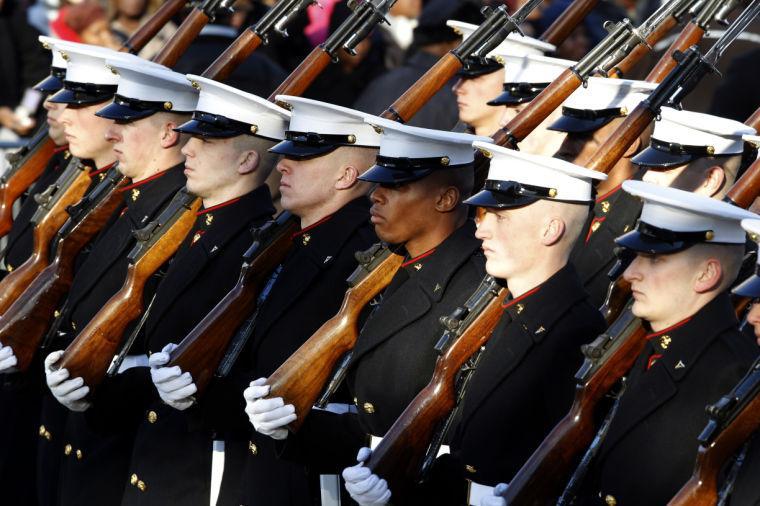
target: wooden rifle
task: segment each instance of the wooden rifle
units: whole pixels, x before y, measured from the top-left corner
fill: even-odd
[[[89,243],[123,202],[121,194],[113,189],[124,186],[127,181],[115,167],[107,171],[105,179],[96,186],[81,202],[69,209],[71,216],[57,234],[54,258],[48,266],[40,272],[26,290],[20,295],[0,318],[0,343],[6,346],[11,346],[18,360],[15,370],[24,371],[29,365],[54,317],[59,317],[57,309],[70,287],[73,279],[75,258],[84,245]]]
[[[760,107],[745,121],[745,124],[753,128],[757,131],[760,131]]]
[[[484,57],[501,43],[511,32],[520,31],[519,26],[542,0],[528,0],[512,17],[508,13],[506,7],[502,5],[496,8],[484,7],[482,11],[486,18],[473,33],[462,42],[457,48],[453,49],[441,58],[380,116],[405,123],[443,87],[463,66],[465,60],[471,56],[478,57]]]
[[[758,358],[745,376],[730,393],[724,396],[715,404],[709,405],[706,409],[710,418],[705,428],[698,438],[699,447],[694,470],[692,476],[667,505],[672,506],[711,506],[716,504],[718,499],[718,482],[724,465],[737,451],[760,427],[760,358]]]
[[[563,43],[572,32],[586,17],[594,8],[598,4],[598,0],[574,0],[562,14],[549,27],[540,37],[540,40],[551,44],[558,48]]]
[[[403,262],[403,256],[394,253],[386,247],[376,244],[366,251],[356,254],[359,265],[347,280],[349,286],[338,313],[326,322],[281,365],[267,380],[270,390],[269,397],[283,397],[286,404],[293,404],[298,418],[288,426],[291,431],[296,432],[319,397],[340,359],[354,347],[359,333],[358,322],[362,309],[388,285]]]
[[[374,450],[366,465],[375,474],[386,480],[395,497],[402,497],[419,479],[426,455],[435,455],[444,435],[440,429],[444,421],[456,407],[464,392],[458,386],[458,376],[463,367],[487,342],[503,313],[502,303],[508,291],[491,276],[486,276],[475,291],[462,306],[456,309],[451,315],[440,318],[445,329],[435,348],[439,354],[431,380],[416,396],[397,419]]]
[[[693,46],[683,53],[676,53],[674,57],[678,63],[653,92],[632,111],[615,131],[604,142],[586,165],[589,169],[607,173],[617,162],[660,112],[661,107],[668,105],[678,107],[685,96],[692,91],[707,73],[717,72],[715,65],[725,51],[760,11],[758,1],[754,0],[750,5],[731,25],[707,53],[703,56],[697,46]]]
[[[564,71],[542,91],[518,114],[504,127],[500,129],[492,136],[494,143],[515,149],[518,143],[526,137],[556,109],[593,74],[607,75],[611,69],[627,56],[638,45],[647,43],[647,38],[663,23],[669,20],[686,3],[690,3],[696,0],[672,0],[661,6],[646,20],[639,27],[635,27],[626,19],[617,23],[607,22],[605,26],[609,34],[575,65]]]
[[[353,0],[348,3],[353,12],[323,43],[314,48],[304,60],[280,85],[269,97],[269,101],[273,101],[277,95],[291,95],[300,96],[331,62],[337,62],[341,48],[352,55],[356,54],[355,48],[374,28],[380,22],[388,22],[385,17],[396,0]]]
[[[127,275],[121,289],[111,297],[66,349],[55,367],[68,369],[72,377],[82,377],[85,384],[93,388],[100,383],[120,345],[126,327],[142,313],[144,288],[148,279],[173,256],[193,226],[201,200],[183,189],[178,192],[156,219],[141,229],[136,230],[132,233],[138,241],[128,255]]]
[[[257,297],[273,271],[284,259],[291,248],[292,236],[299,228],[299,219],[288,212],[282,212],[277,218],[254,230],[254,241],[244,255],[244,261],[237,283],[224,297],[189,333],[172,353],[168,367],[178,366],[184,371],[190,373],[198,389],[197,395],[201,395],[212,378],[236,331],[249,315],[257,311]]]
[[[68,217],[66,209],[80,200],[90,184],[90,177],[86,166],[76,157],[72,157],[58,180],[43,192],[32,196],[39,206],[30,221],[33,225],[33,247],[31,256],[23,263],[0,280],[0,316],[4,313],[34,279],[50,263],[50,244],[53,238]]]
[[[55,149],[55,144],[49,136],[47,126],[43,125],[35,134],[26,146],[21,151],[11,155],[12,162],[10,167],[0,178],[0,237],[4,236],[10,231],[13,220],[13,203],[41,176]],[[135,53],[142,49],[185,4],[187,0],[167,0],[124,44],[120,50]]]

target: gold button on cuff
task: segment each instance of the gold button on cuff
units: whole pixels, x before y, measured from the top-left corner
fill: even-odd
[[[473,474],[476,473],[476,468],[475,470],[474,466],[467,464],[469,465],[465,465],[465,470],[469,473]]]
[[[147,487],[144,481],[140,480],[137,483],[137,487],[141,492],[145,492]]]
[[[248,448],[252,455],[257,455],[258,453],[258,449],[256,445],[251,441],[249,441]]]
[[[132,474],[130,478],[130,484],[134,486],[135,485],[136,485],[139,479],[137,475],[136,474]]]
[[[366,402],[363,405],[363,410],[368,414],[373,414],[375,411],[375,409],[372,403]]]
[[[156,423],[156,422],[158,418],[157,413],[154,411],[152,410],[148,412],[147,417],[148,422],[152,424]]]
[[[82,460],[83,458],[83,454],[81,450],[82,449],[77,449],[76,452],[76,456],[77,460]]]
[[[606,495],[604,501],[605,499],[605,504],[607,504],[609,506],[616,506],[617,502],[615,497],[611,495]]]
[[[44,434],[44,438],[49,441],[53,440],[52,439],[52,434],[48,431],[46,430]]]
[[[67,444],[64,448],[64,453],[67,457],[68,456],[72,453],[73,449],[71,444]]]
[[[46,432],[46,428],[44,425],[40,425],[38,432],[39,436],[44,436]]]

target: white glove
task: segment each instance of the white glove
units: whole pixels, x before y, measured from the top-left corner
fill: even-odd
[[[58,402],[70,410],[76,412],[82,412],[87,410],[92,404],[84,399],[89,392],[89,387],[85,385],[83,378],[79,377],[73,379],[69,379],[69,371],[65,368],[54,370],[53,365],[60,359],[64,352],[62,349],[51,353],[45,358],[44,365],[47,385]]]
[[[507,504],[505,499],[503,495],[506,491],[509,485],[505,483],[501,483],[494,487],[493,496],[489,496],[481,498],[480,506],[506,506]]]
[[[342,475],[345,481],[345,487],[351,497],[361,506],[380,506],[388,503],[391,496],[391,492],[388,487],[387,482],[371,472],[364,464],[368,459],[372,453],[369,448],[364,447],[359,450],[357,457],[358,464],[344,469]]]
[[[17,359],[13,352],[12,348],[9,346],[4,346],[0,343],[0,373],[5,371],[17,365]]]
[[[260,378],[251,382],[249,387],[244,392],[244,397],[246,401],[245,411],[248,415],[250,421],[256,431],[277,440],[284,440],[288,435],[287,425],[297,419],[294,406],[290,404],[285,405],[282,397],[270,398],[264,398],[269,394],[270,386],[266,384],[266,378]]]
[[[153,353],[150,357],[148,363],[151,369],[151,378],[155,386],[162,401],[168,405],[178,410],[185,410],[194,404],[195,400],[194,395],[198,390],[189,372],[183,373],[179,366],[167,367],[163,367],[170,361],[170,354],[178,345],[171,343],[165,346],[161,352]]]

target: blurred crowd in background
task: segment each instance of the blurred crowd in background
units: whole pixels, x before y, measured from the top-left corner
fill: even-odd
[[[11,141],[29,134],[43,117],[42,97],[30,87],[49,72],[50,54],[36,39],[40,33],[63,39],[117,48],[158,8],[162,0],[0,0],[0,126],[0,140]],[[322,74],[304,96],[373,113],[382,112],[444,54],[460,42],[459,35],[446,25],[448,18],[479,24],[484,2],[473,0],[397,0],[390,12],[389,24],[383,24],[358,46],[356,56],[345,54]],[[300,63],[313,47],[321,43],[352,12],[346,0],[321,0],[289,25],[287,37],[274,36],[266,47],[254,53],[227,81],[231,85],[265,97]],[[690,98],[689,108],[741,120],[757,107],[758,93],[741,93],[743,87],[750,86],[755,64],[760,62],[760,38],[756,29],[744,34],[742,42],[731,47],[735,55],[721,60],[724,78],[707,79]],[[256,22],[275,0],[237,0],[232,13],[220,15],[204,29],[175,67],[178,72],[199,74],[244,30]],[[635,24],[646,18],[659,4],[659,0],[603,0],[557,51],[557,57],[577,60],[605,36],[604,21],[629,17]],[[410,124],[440,129],[467,128],[459,122],[455,80],[420,111]],[[566,8],[571,0],[545,0],[532,14],[522,30],[528,35],[539,36]],[[179,17],[165,26],[139,55],[152,58],[183,21]],[[639,64],[640,74],[625,77],[642,78],[671,41],[667,38],[659,44],[650,60]],[[510,10],[518,8],[521,0],[505,0]]]

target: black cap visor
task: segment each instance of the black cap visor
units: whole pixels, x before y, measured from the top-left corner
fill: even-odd
[[[551,198],[552,193],[552,189],[530,185],[527,185],[514,181],[486,180],[484,189],[463,202],[466,204],[481,207],[486,207],[502,209],[522,207],[533,203],[542,198]]]
[[[723,155],[714,155],[714,149],[710,146],[682,145],[682,144],[666,142],[652,138],[649,146],[631,160],[634,164],[645,167],[658,168],[671,168],[686,164],[696,159]]]
[[[680,252],[698,243],[705,242],[708,231],[682,232],[678,232],[664,229],[639,221],[635,230],[629,232],[615,239],[615,241],[618,245],[638,253],[659,254],[664,254]]]
[[[175,131],[195,136],[207,138],[229,138],[241,135],[252,135],[252,126],[242,122],[230,119],[220,115],[216,115],[199,111],[195,111],[191,119],[174,129]]]
[[[760,297],[760,276],[756,273],[732,289],[732,293],[740,296],[756,298]]]
[[[43,93],[54,93],[63,88],[63,82],[65,77],[66,71],[65,69],[55,67],[51,67],[51,74],[34,85],[34,89]]]
[[[601,128],[616,118],[625,116],[620,108],[612,108],[599,110],[585,109],[578,109],[562,107],[562,116],[556,120],[553,124],[548,127],[549,130],[571,133],[586,133],[595,131]]]
[[[468,78],[473,78],[492,73],[504,68],[504,65],[491,58],[481,58],[467,57],[464,61],[461,69],[457,72],[457,76],[467,79]]]
[[[285,131],[285,139],[269,149],[270,152],[296,159],[305,159],[320,156],[328,153],[336,149],[341,146],[356,146],[354,135],[330,134],[323,134],[311,132]]]
[[[503,93],[486,104],[493,106],[510,105],[515,105],[525,103],[530,101],[538,95],[549,83],[505,83]]]
[[[63,84],[63,88],[49,98],[50,102],[66,104],[70,106],[78,105],[85,106],[98,103],[112,99],[117,89],[117,85],[102,85],[90,83],[77,83],[64,80]]]
[[[141,108],[136,107],[132,104],[118,99],[118,94],[114,99],[114,101],[96,112],[95,115],[103,118],[110,119],[122,122],[129,122],[141,119],[149,116],[157,112],[153,109]]]
[[[419,180],[427,176],[435,170],[431,168],[421,168],[409,170],[394,169],[381,165],[374,165],[359,176],[359,180],[386,185],[401,185]]]

